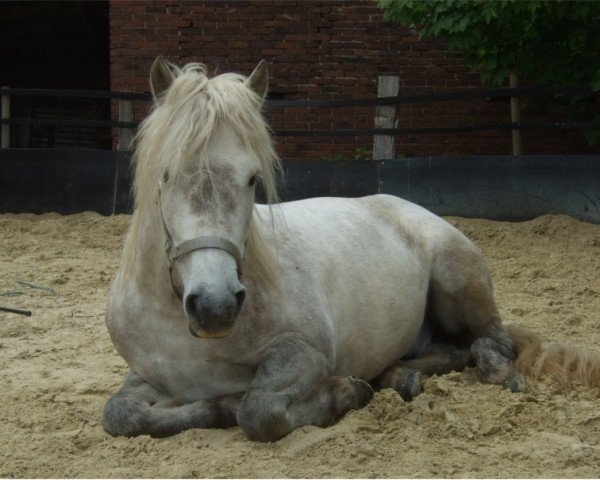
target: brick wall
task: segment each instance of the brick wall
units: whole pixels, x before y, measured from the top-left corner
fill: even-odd
[[[261,57],[270,63],[270,94],[273,99],[319,99],[370,98],[376,96],[378,75],[399,75],[401,94],[449,91],[480,87],[478,76],[468,71],[460,54],[446,51],[442,42],[421,42],[413,32],[385,22],[379,10],[369,1],[278,0],[236,1],[186,1],[182,0],[142,1],[110,1],[111,85],[112,90],[147,91],[149,66],[159,53],[178,64],[196,61],[205,63],[212,74],[233,71],[249,74]],[[401,105],[397,110],[398,127],[438,127],[511,121],[509,101],[480,100],[452,101],[429,104]],[[396,155],[426,156],[435,155],[506,154],[511,152],[511,132],[484,132],[478,133],[397,136]],[[333,109],[292,107],[268,110],[267,115],[273,129],[342,128],[373,128],[374,107]],[[277,146],[282,157],[288,159],[327,159],[363,157],[372,147],[372,137],[332,138],[311,138],[277,137]],[[523,132],[523,151],[528,154],[575,153],[599,153],[600,148],[590,148],[582,135],[576,132],[527,132]],[[565,116],[552,112],[541,103],[522,113],[522,121],[549,120],[566,120]],[[142,116],[147,107],[143,105],[137,110]]]

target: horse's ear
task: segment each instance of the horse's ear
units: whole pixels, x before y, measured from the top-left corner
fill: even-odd
[[[268,86],[268,74],[267,63],[265,60],[261,60],[258,64],[254,70],[246,80],[246,85],[256,93],[262,98],[266,97]]]
[[[155,102],[158,102],[163,93],[168,89],[174,80],[175,76],[169,64],[162,56],[158,56],[153,63],[150,72],[150,85],[153,97]]]

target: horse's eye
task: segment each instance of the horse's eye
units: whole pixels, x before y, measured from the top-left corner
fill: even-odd
[[[257,178],[257,176],[255,173],[250,179],[248,185],[250,186],[254,186],[256,182]]]
[[[167,170],[165,170],[163,177],[163,181],[166,183],[169,179],[169,171]]]

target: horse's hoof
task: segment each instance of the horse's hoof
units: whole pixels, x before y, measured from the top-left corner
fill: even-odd
[[[517,372],[510,380],[506,382],[505,386],[510,389],[514,393],[521,393],[526,391],[526,381],[523,375]]]
[[[370,384],[356,377],[350,376],[348,380],[354,391],[354,395],[356,404],[356,408],[361,408],[365,406],[370,402],[374,395],[374,391]]]
[[[400,378],[395,387],[396,391],[400,394],[404,401],[409,402],[413,400],[417,396],[421,393],[421,389],[422,373],[416,370],[413,370],[408,373]]]

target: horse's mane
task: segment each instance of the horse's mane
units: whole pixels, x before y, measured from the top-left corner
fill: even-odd
[[[207,76],[205,65],[192,63],[180,68],[170,65],[175,77],[171,85],[155,103],[149,115],[141,124],[136,137],[136,150],[133,157],[134,173],[133,189],[134,207],[132,222],[125,244],[123,269],[127,273],[140,249],[139,242],[145,241],[144,235],[161,235],[156,202],[159,182],[168,171],[169,181],[177,181],[192,163],[204,171],[211,172],[210,159],[202,153],[214,130],[222,123],[233,128],[245,145],[256,153],[261,163],[261,181],[268,203],[272,204],[278,201],[276,188],[277,178],[281,171],[280,161],[273,147],[270,132],[261,112],[262,99],[244,83],[245,77],[239,74],[227,73],[211,78]],[[266,247],[253,219],[250,228],[244,270],[253,274],[258,279],[273,285],[276,281],[273,255]],[[144,226],[155,229],[151,232],[142,232]]]

